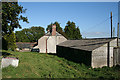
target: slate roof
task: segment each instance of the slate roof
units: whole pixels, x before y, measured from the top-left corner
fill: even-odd
[[[56,31],[56,36],[63,36],[61,34]],[[51,36],[51,33],[49,32],[44,35],[46,36]]]
[[[36,42],[16,42],[17,49],[18,48],[32,48],[38,43]]]
[[[112,38],[95,38],[93,39],[87,39],[73,40],[68,40],[62,43],[58,44],[58,46],[62,46],[67,47],[78,49],[87,51],[91,51],[97,48],[98,48],[106,43],[110,42],[112,40],[117,39],[115,38],[110,39]]]

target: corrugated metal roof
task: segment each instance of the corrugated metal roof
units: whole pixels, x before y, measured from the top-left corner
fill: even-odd
[[[87,39],[73,40],[68,40],[62,43],[58,44],[58,46],[62,46],[67,47],[78,49],[89,51],[91,51],[105,44],[106,43],[110,42],[112,40],[117,39],[115,38],[110,39],[112,38],[95,38],[93,39]]]

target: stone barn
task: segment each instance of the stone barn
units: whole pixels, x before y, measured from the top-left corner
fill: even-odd
[[[56,31],[56,25],[53,25],[52,27],[52,31],[48,31],[45,35],[38,40],[38,45],[33,48],[33,49],[38,48],[39,48],[39,52],[42,53],[56,53],[56,45],[63,42],[67,40],[65,37]]]
[[[79,63],[83,63],[89,66],[93,66],[91,67],[96,68],[106,66],[113,67],[111,66],[119,64],[120,66],[120,49],[116,50],[118,49],[114,48],[117,47],[117,38],[97,38],[93,39],[89,39],[73,40],[68,40],[64,42],[57,45],[57,55],[61,57],[63,57],[69,60]],[[119,50],[119,54],[117,51]]]

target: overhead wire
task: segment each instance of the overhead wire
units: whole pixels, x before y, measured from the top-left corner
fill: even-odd
[[[111,18],[110,16],[109,18],[107,18],[99,23],[98,23],[93,26],[86,29],[85,30],[85,31],[82,29],[83,32],[89,31],[87,30],[91,29],[95,29],[97,26],[97,28],[102,24],[109,20]],[[112,16],[112,17],[116,17],[118,15],[116,14]]]
[[[98,23],[91,27],[87,28],[88,31],[89,29],[98,27],[102,24],[109,20],[111,18],[110,16],[109,18],[107,18],[99,23]],[[118,15],[116,15],[112,16],[112,17],[116,17]]]

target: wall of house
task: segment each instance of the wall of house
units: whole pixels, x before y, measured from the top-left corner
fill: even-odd
[[[46,53],[46,40],[48,37],[47,44],[47,52],[50,53],[56,53],[56,45],[67,40],[64,36],[45,36],[41,37],[38,41],[38,46],[40,50],[40,53]]]
[[[45,53],[46,51],[46,40],[48,37],[49,36],[45,36],[41,37],[38,41],[38,45],[37,45],[39,48],[41,53]]]
[[[67,40],[64,36],[57,36],[57,44],[59,44]]]
[[[30,52],[32,50],[29,48],[25,48],[21,50],[23,51],[21,52]]]
[[[104,67],[102,66],[107,66],[107,64],[108,56],[107,58],[108,52],[108,44],[106,44],[92,51],[92,63],[91,64],[93,68]],[[112,67],[113,65],[113,48],[117,46],[117,39],[115,39],[111,41],[110,44],[109,51],[110,49],[109,54],[109,66]]]

